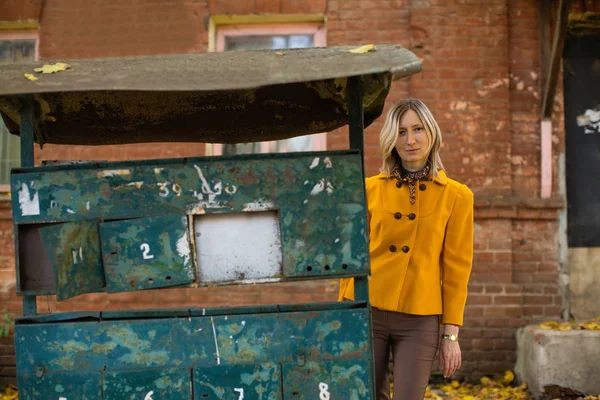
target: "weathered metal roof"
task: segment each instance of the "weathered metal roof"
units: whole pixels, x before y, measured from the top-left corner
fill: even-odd
[[[332,130],[347,124],[347,110],[345,97],[346,77],[363,76],[365,126],[380,115],[392,80],[419,72],[422,64],[413,53],[398,45],[376,45],[376,51],[365,53],[350,53],[351,47],[334,47],[290,50],[212,53],[107,59],[69,60],[70,70],[52,74],[35,74],[32,70],[50,61],[0,66],[0,110],[10,131],[18,135],[19,111],[23,106],[22,95],[33,94],[36,101],[36,142],[43,143],[95,145],[146,142],[215,142],[228,143],[272,140]],[[30,81],[23,77],[25,73],[34,73],[39,80]]]

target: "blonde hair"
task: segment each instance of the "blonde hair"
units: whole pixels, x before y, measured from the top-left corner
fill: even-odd
[[[439,178],[439,170],[445,170],[442,163],[439,152],[442,142],[442,135],[439,127],[431,112],[423,102],[417,99],[405,99],[395,103],[388,112],[382,129],[380,133],[380,146],[383,160],[381,172],[389,176],[396,165],[401,163],[401,158],[395,148],[398,138],[399,127],[400,121],[405,113],[409,110],[415,111],[424,127],[429,139],[428,160],[431,166],[429,179]]]

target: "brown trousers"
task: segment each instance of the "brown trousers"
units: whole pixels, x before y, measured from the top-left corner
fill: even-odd
[[[391,347],[393,359],[393,400],[422,400],[429,380],[433,361],[438,349],[440,328],[438,315],[424,316],[381,310],[372,308],[373,323],[374,355],[377,400],[390,400],[390,388],[388,375],[390,348]]]

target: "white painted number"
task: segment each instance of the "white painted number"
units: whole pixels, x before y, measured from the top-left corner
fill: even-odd
[[[162,183],[158,183],[156,184],[160,187],[160,191],[159,195],[162,197],[167,197],[169,194],[169,189],[167,186],[169,182],[166,182]]]
[[[67,398],[63,397],[59,397],[59,400],[67,400]]]
[[[320,384],[319,382],[319,388],[320,392],[319,397],[320,400],[330,400],[330,394],[328,390],[328,385],[325,383],[321,382]]]
[[[144,400],[153,400],[152,396],[154,393],[155,392],[151,391],[145,396]]]
[[[140,247],[140,248],[143,252],[143,259],[153,259],[154,257],[154,255],[150,254],[150,247],[147,243],[143,243]]]
[[[234,391],[239,393],[239,395],[238,400],[243,400],[244,398],[244,389],[242,388],[234,388]]]
[[[176,183],[172,185],[172,188],[173,192],[179,197],[181,195],[182,191],[182,189],[180,185]]]
[[[79,263],[83,261],[82,247],[81,247],[77,250],[72,250],[72,255],[73,263],[74,265]]]

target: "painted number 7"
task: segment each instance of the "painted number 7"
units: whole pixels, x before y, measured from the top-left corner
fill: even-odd
[[[242,388],[234,388],[234,391],[240,394],[237,400],[243,400],[244,398],[244,389]]]

